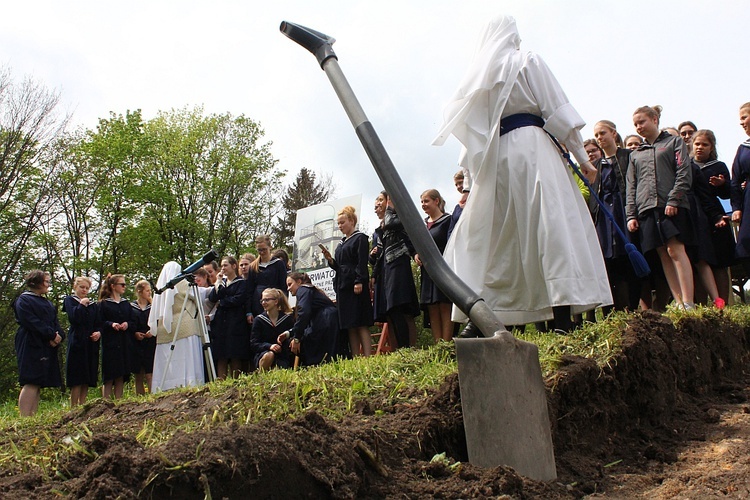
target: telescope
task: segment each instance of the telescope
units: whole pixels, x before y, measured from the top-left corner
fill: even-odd
[[[179,274],[174,277],[161,288],[155,291],[156,294],[160,294],[168,289],[172,289],[181,281],[191,275],[201,267],[215,260],[219,259],[219,254],[213,248],[201,258],[186,268],[182,270]]]

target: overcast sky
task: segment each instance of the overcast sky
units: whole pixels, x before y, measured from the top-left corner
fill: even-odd
[[[730,165],[739,142],[746,139],[738,121],[738,105],[750,100],[750,71],[745,46],[750,27],[747,1],[637,1],[623,2],[506,0],[502,2],[472,0],[288,1],[259,2],[235,1],[25,1],[5,2],[0,19],[0,65],[8,66],[17,80],[30,75],[48,87],[60,90],[64,107],[73,112],[73,125],[94,129],[98,119],[140,108],[148,120],[158,111],[202,105],[207,113],[243,114],[261,123],[281,167],[287,170],[289,183],[301,166],[334,177],[337,198],[362,193],[365,214],[371,214],[371,203],[381,186],[331,86],[313,56],[278,32],[281,20],[302,24],[337,38],[334,48],[345,74],[415,200],[424,189],[439,188],[452,208],[458,195],[450,184],[460,146],[454,138],[441,148],[430,145],[442,122],[443,108],[464,74],[483,24],[500,12],[516,16],[523,49],[538,52],[553,70],[572,103],[587,122],[583,138],[591,137],[593,124],[600,119],[614,120],[623,136],[632,132],[632,110],[644,104],[664,106],[663,127],[689,119],[716,132],[720,159]],[[371,229],[375,218],[366,219]]]

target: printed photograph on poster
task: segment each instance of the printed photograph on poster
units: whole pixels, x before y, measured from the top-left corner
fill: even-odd
[[[335,254],[335,250],[343,235],[338,229],[336,220],[338,212],[345,206],[353,206],[357,214],[361,214],[361,205],[362,195],[360,194],[330,201],[298,210],[296,219],[292,265],[292,270],[296,272],[306,272],[310,277],[314,285],[324,291],[331,299],[335,301],[335,294],[332,283],[335,272],[329,267],[319,245],[326,247],[331,254]]]

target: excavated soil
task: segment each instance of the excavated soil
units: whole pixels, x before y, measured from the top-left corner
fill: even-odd
[[[417,404],[383,408],[376,400],[359,406],[358,411],[341,422],[330,421],[313,411],[294,421],[243,425],[231,424],[219,429],[177,435],[164,444],[146,449],[133,438],[125,437],[117,429],[141,428],[145,419],[199,420],[230,401],[239,394],[213,396],[206,390],[188,394],[172,394],[151,402],[115,405],[101,400],[70,412],[65,421],[82,422],[104,415],[107,428],[97,429],[84,452],[66,458],[59,476],[44,480],[39,474],[8,471],[0,480],[1,498],[180,498],[546,498],[750,498],[750,348],[750,334],[719,315],[708,319],[684,317],[677,329],[667,317],[645,313],[632,319],[623,335],[623,353],[602,369],[586,358],[567,357],[555,376],[546,381],[559,479],[549,482],[531,481],[504,467],[485,469],[463,463],[453,471],[444,463],[429,463],[434,454],[443,453],[453,461],[467,462],[457,376],[448,377],[441,388]],[[47,429],[53,439],[65,437]]]

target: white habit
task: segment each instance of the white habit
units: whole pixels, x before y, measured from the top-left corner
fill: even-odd
[[[182,280],[174,288],[157,295],[153,301],[149,322],[150,330],[157,332],[157,344],[154,361],[152,384],[154,393],[174,388],[202,385],[205,381],[202,345],[198,321],[205,321],[197,312],[197,308],[186,280]],[[162,288],[170,279],[181,273],[181,267],[176,262],[168,262],[163,268],[157,283],[157,288]],[[188,302],[183,315],[182,310],[186,299]],[[174,343],[174,350],[169,349]]]
[[[468,201],[444,252],[445,259],[458,276],[483,298],[504,324],[513,325],[552,319],[552,307],[570,305],[574,314],[612,303],[604,262],[589,211],[566,163],[545,130],[567,145],[579,163],[587,161],[579,130],[586,124],[573,108],[546,64],[537,55],[519,51],[520,40],[512,17],[501,17],[492,21],[486,31],[471,67],[445,113],[445,124],[434,144],[441,145],[452,133],[464,147],[459,161],[471,177],[471,189]],[[499,137],[499,118],[520,113],[529,113],[544,118],[545,127],[525,126]],[[466,321],[466,316],[454,306],[453,321]]]

